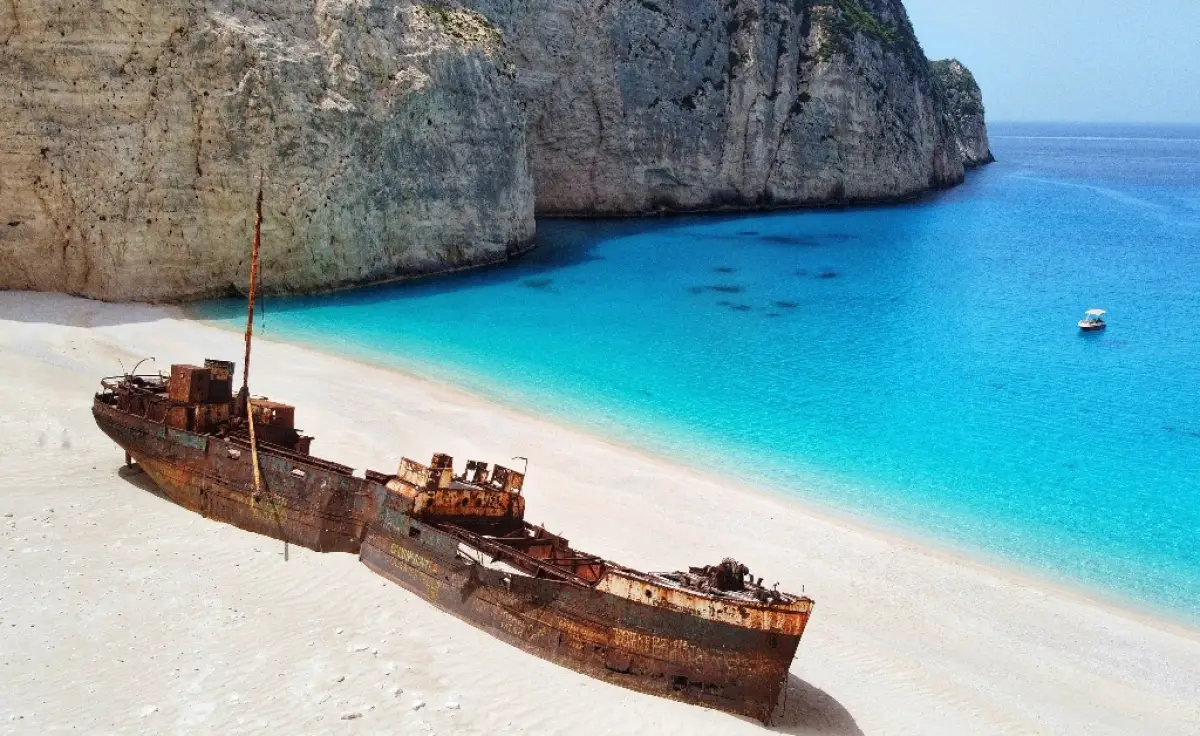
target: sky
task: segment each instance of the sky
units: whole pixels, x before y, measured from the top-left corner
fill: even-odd
[[[972,70],[982,89],[989,122],[1125,122],[1200,123],[1200,0],[904,0],[920,42],[931,59],[956,57]]]

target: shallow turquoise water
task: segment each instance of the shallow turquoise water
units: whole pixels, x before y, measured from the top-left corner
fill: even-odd
[[[449,277],[312,298],[267,300],[264,334],[333,348],[435,377],[702,465],[721,452],[781,490],[815,503],[1011,561],[1200,622],[1200,128],[995,126],[993,148],[1001,162],[971,176],[964,186],[916,204],[875,209],[614,222],[552,221],[538,224],[542,248],[513,265]],[[1082,336],[1074,324],[1090,306],[1110,310],[1108,333]],[[240,323],[242,303],[204,305],[207,317]]]

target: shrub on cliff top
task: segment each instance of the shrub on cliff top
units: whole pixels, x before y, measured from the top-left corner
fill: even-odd
[[[805,0],[806,7],[829,31],[817,54],[820,61],[827,61],[838,53],[846,53],[850,50],[849,42],[855,35],[860,33],[877,39],[882,45],[908,58],[910,62],[919,67],[927,63],[909,18],[904,14],[901,22],[893,24],[879,19],[857,0]]]
[[[970,70],[956,59],[937,60],[930,64],[936,86],[941,92],[944,98],[952,107],[953,113],[960,116],[983,115],[984,111],[980,87]]]

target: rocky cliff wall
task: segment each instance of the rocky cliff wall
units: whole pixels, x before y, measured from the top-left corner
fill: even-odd
[[[933,61],[931,65],[936,86],[945,103],[945,107],[958,143],[959,152],[965,166],[975,167],[995,161],[990,149],[982,92],[972,73],[956,59]]]
[[[836,203],[895,199],[960,181],[964,173],[955,134],[945,116],[928,66],[900,0],[523,0],[468,0],[473,8],[501,27],[518,71],[519,88],[529,117],[529,144],[539,212],[550,214],[614,214]]]
[[[245,288],[254,188],[261,169],[267,177],[263,264],[267,290],[297,293],[500,261],[532,240],[534,204],[541,213],[621,215],[668,211],[736,209],[892,200],[955,183],[988,151],[980,95],[965,70],[935,77],[899,0],[468,0],[430,0],[431,4],[369,0],[47,0],[0,5],[0,288],[56,290],[109,299],[172,300],[214,296]]]
[[[257,172],[266,173],[263,261],[265,287],[277,291],[304,291],[499,260],[533,238],[533,200],[523,121],[497,33],[476,16],[368,0],[211,0],[47,0],[0,5],[0,287],[62,291],[109,299],[159,300],[204,297],[245,287]]]

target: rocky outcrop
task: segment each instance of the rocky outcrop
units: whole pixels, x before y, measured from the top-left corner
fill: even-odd
[[[260,170],[266,175],[263,269],[267,291],[298,293],[501,261],[533,240],[535,202],[540,213],[622,215],[669,211],[743,209],[895,200],[959,182],[964,168],[990,158],[979,90],[962,65],[930,67],[899,0],[432,0],[430,4],[377,0],[49,0],[0,2],[0,288],[56,290],[109,299],[172,300],[220,295],[245,288],[254,191]]]
[[[534,237],[532,189],[522,118],[498,34],[479,16],[369,0],[318,0],[304,3],[276,0],[109,0],[103,3],[49,0],[0,5],[0,287],[63,291],[108,299],[164,300],[210,296],[245,287],[257,173],[265,171],[264,285],[272,291],[306,291],[501,260]]]
[[[501,27],[518,71],[519,88],[529,117],[529,143],[539,211],[549,214],[623,214],[670,210],[705,210],[892,200],[961,181],[964,172],[955,135],[943,112],[929,67],[900,0],[533,0],[515,5],[504,0],[468,0],[473,8]]]
[[[935,83],[944,101],[944,105],[956,136],[961,157],[965,166],[975,167],[996,161],[991,153],[985,119],[985,109],[981,90],[972,73],[956,59],[931,62]]]

